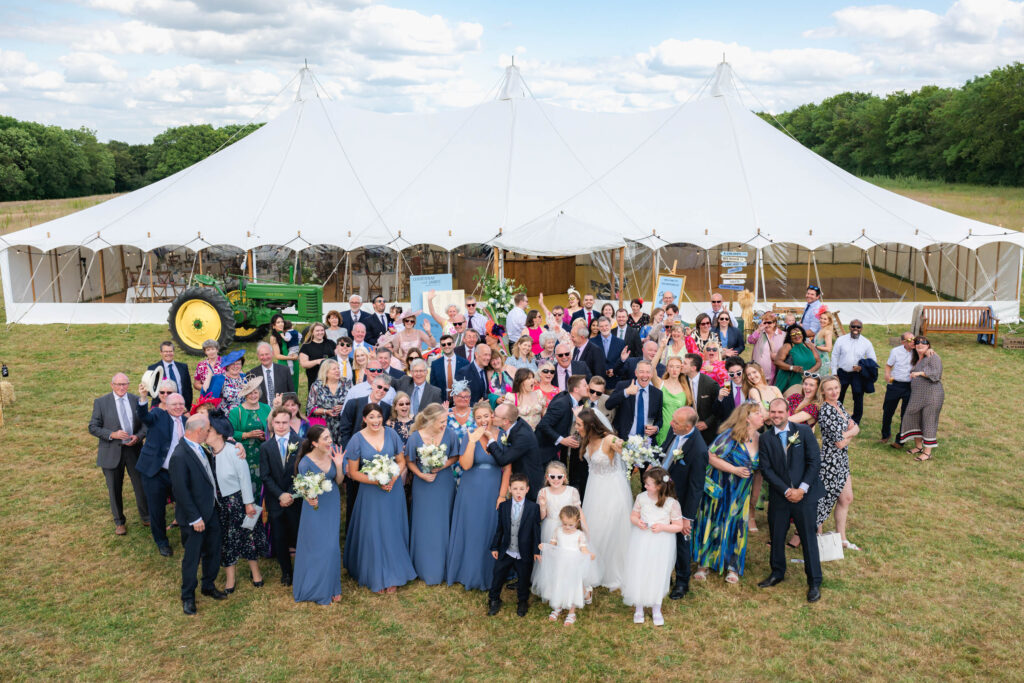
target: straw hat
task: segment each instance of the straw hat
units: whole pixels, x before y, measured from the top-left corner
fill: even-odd
[[[247,381],[238,394],[238,398],[241,399],[254,391],[258,391],[263,382],[263,378],[260,374],[252,377]]]
[[[146,389],[149,395],[154,397],[158,395],[158,387],[159,383],[163,378],[163,366],[159,365],[156,369],[146,370],[143,374],[140,382]]]

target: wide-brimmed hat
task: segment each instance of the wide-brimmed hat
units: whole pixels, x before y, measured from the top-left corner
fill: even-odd
[[[222,357],[221,362],[221,367],[226,369],[228,367],[232,364],[240,360],[245,356],[245,349],[239,349],[229,353]]]
[[[238,393],[238,398],[241,399],[253,391],[257,391],[263,382],[263,378],[261,375],[257,375],[250,378]]]
[[[154,397],[158,395],[158,387],[159,383],[163,378],[163,366],[161,365],[154,369],[145,371],[142,375],[140,382],[146,389],[149,395]]]

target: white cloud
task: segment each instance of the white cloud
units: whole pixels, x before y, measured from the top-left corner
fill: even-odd
[[[24,53],[16,51],[6,50],[0,49],[0,76],[23,75],[33,74],[39,72],[40,68],[37,64],[29,60]]]
[[[22,78],[20,81],[20,85],[25,88],[36,90],[56,90],[64,86],[64,77],[59,73],[55,71],[43,71],[36,74]]]
[[[73,83],[105,83],[121,81],[127,77],[127,71],[118,65],[113,59],[97,53],[76,52],[60,57],[58,61],[65,67],[64,76],[67,81]]]

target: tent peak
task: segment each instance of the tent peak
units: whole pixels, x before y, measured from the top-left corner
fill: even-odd
[[[295,98],[295,102],[301,102],[313,97],[319,97],[320,94],[315,81],[315,77],[308,65],[308,61],[304,60],[304,65],[299,70],[299,82],[296,89]]]
[[[497,95],[496,100],[526,99],[526,87],[518,67],[514,65],[514,57],[513,63],[505,69],[505,74]]]
[[[723,52],[723,61],[717,65],[712,81],[710,92],[711,97],[718,97],[727,96],[738,99],[739,95],[735,80],[734,74],[730,64],[725,61],[725,56]]]

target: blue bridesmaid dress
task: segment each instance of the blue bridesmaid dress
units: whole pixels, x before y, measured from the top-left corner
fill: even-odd
[[[452,467],[447,467],[437,472],[434,482],[427,482],[410,472],[408,476],[412,476],[412,503],[410,552],[415,570],[420,578],[428,585],[440,584],[445,580],[446,561],[453,504],[456,493],[455,480]],[[439,443],[447,448],[447,457],[458,456],[462,451],[458,435],[450,428],[446,428]],[[414,432],[409,437],[406,448],[406,456],[409,461],[414,461],[423,470],[417,451],[424,443],[420,432]]]
[[[447,584],[462,583],[466,589],[486,590],[490,589],[495,561],[489,551],[499,521],[496,503],[501,483],[502,469],[478,441],[474,453],[474,461],[471,468],[463,472],[455,500],[448,546],[448,563],[446,573]],[[463,451],[469,438],[463,438]]]
[[[340,488],[334,480],[338,471],[333,462],[325,474],[332,484],[332,490],[318,497],[318,508],[314,510],[307,500],[302,500],[302,510],[297,539],[293,579],[293,597],[296,602],[312,601],[322,605],[331,605],[332,597],[341,594],[341,554],[339,542],[340,522]],[[298,466],[298,473],[321,472],[320,468],[308,457],[303,457]]]
[[[401,586],[417,577],[409,552],[409,527],[404,489],[399,478],[389,493],[376,485],[360,483],[346,540],[343,558],[344,567],[357,582],[375,592],[394,586]],[[379,452],[365,440],[361,432],[356,433],[349,442],[345,461],[357,460],[360,466],[380,455],[393,459],[404,450],[401,439],[393,429],[386,427],[383,448]]]

